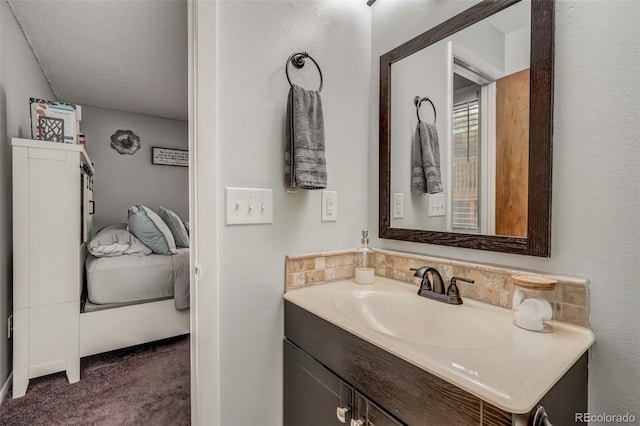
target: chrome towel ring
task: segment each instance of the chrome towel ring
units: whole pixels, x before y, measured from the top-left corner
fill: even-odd
[[[424,101],[428,102],[432,106],[434,114],[434,120],[433,124],[435,125],[436,123],[437,115],[435,106],[431,100],[427,97],[419,98],[421,97],[417,96],[414,99],[414,103],[416,107],[416,112],[418,120],[418,123],[422,121],[420,116],[419,111],[421,105]]]
[[[322,72],[317,62],[306,52],[299,52],[297,53],[293,53],[287,60],[285,66],[285,71],[287,79],[290,85],[293,86],[289,76],[288,67],[289,63],[293,64],[294,68],[300,69],[304,67],[305,63],[305,58],[309,58],[315,65],[318,70],[320,78],[320,84],[317,92],[321,92],[323,85],[323,77]]]

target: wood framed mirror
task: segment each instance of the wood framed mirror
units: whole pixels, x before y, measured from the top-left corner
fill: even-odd
[[[553,105],[554,2],[549,0],[485,0],[381,56],[380,63],[379,156],[379,233],[382,238],[477,249],[543,257],[550,257]],[[412,131],[420,124],[420,115],[437,130],[436,144],[440,150],[442,182],[440,196],[415,189],[412,175],[415,170],[415,138],[425,138]],[[458,92],[466,92],[457,89],[461,81],[477,84],[477,104],[490,104],[476,116],[474,123],[466,100],[464,146],[465,170],[473,169],[476,174],[466,180],[475,182],[471,201],[460,195],[459,186],[470,186],[459,178],[462,161],[456,160],[458,134],[454,132]],[[490,26],[495,33],[503,37],[502,69],[495,67],[460,40],[464,31],[470,34],[469,46],[478,45],[478,26]],[[520,90],[528,100],[519,111],[523,129],[515,129],[514,118],[519,107],[509,102],[510,94],[502,95],[501,81],[520,73]],[[524,48],[508,49],[514,39],[525,40],[529,61],[522,72],[511,72],[518,56],[523,57]],[[514,28],[516,10],[526,10],[526,27]],[[427,56],[437,51],[448,52],[440,61]],[[516,227],[503,216],[517,216],[519,211],[521,216]],[[515,154],[518,137],[525,142]],[[436,72],[446,75],[446,80],[437,80]],[[478,133],[484,136],[471,136],[470,125]],[[420,81],[407,89],[405,82]],[[445,86],[447,92],[435,93]],[[420,102],[420,98],[428,98],[430,102]],[[409,200],[409,209],[405,207],[404,200]],[[477,137],[476,145],[469,143]],[[489,158],[487,166],[482,158]]]

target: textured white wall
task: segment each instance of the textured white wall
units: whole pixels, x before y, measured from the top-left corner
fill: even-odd
[[[96,203],[96,214],[94,218],[94,231],[103,225],[127,221],[127,210],[130,205],[141,203],[157,211],[161,205],[176,212],[184,221],[188,221],[188,167],[151,165],[151,147],[155,146],[188,150],[188,122],[89,106],[83,106],[81,128],[87,139],[87,151],[96,168],[96,175],[94,189],[94,199]],[[122,155],[110,147],[110,137],[117,129],[130,130],[140,137],[141,147],[134,155]]]
[[[597,340],[590,354],[589,409],[591,413],[632,413],[640,417],[640,301],[640,109],[638,101],[640,96],[640,3],[636,1],[561,1],[556,5],[553,179],[552,256],[546,259],[378,239],[371,242],[378,247],[519,267],[548,272],[571,274],[588,278],[591,286],[591,324]],[[383,53],[470,6],[473,2],[452,2],[378,1],[372,8],[372,99],[378,99],[378,56]],[[369,224],[376,224],[378,211],[377,144],[371,144],[369,190],[370,199]],[[371,124],[371,140],[377,140],[377,103],[372,101]]]
[[[518,30],[505,34],[505,66],[504,64],[505,75],[508,75],[530,67],[530,37],[531,27],[527,26]]]
[[[55,100],[53,93],[27,43],[21,30],[5,0],[0,0],[0,206],[0,387],[4,383],[11,369],[10,363],[12,347],[7,337],[6,318],[10,315],[12,307],[12,248],[11,147],[11,138],[16,137],[30,138],[29,97],[38,97]]]
[[[404,193],[404,218],[392,219],[392,227],[438,230],[447,230],[446,216],[428,217],[428,194],[411,192],[412,148],[417,123],[416,108],[413,102],[415,96],[428,97],[433,103],[436,109],[437,117],[436,124],[438,135],[443,194],[449,194],[451,187],[448,178],[449,160],[446,135],[449,129],[447,122],[447,115],[448,49],[448,41],[442,40],[429,49],[425,49],[392,64],[391,78],[393,89],[390,102],[393,119],[390,124],[392,145],[391,166],[391,193]],[[431,105],[427,102],[423,102],[420,108],[420,118],[431,125],[434,121],[434,115]]]
[[[199,241],[215,238],[217,226],[209,219],[218,213],[219,315],[219,363],[215,358],[216,323],[200,323],[201,341],[210,348],[214,358],[202,362],[219,364],[221,424],[274,425],[282,423],[282,365],[284,258],[287,253],[354,247],[367,220],[367,167],[370,46],[370,11],[363,2],[325,1],[278,1],[224,1],[219,3],[217,22],[214,10],[207,6],[199,9],[198,34],[206,34],[217,24],[217,70],[211,60],[216,53],[214,46],[199,52],[200,73],[206,73],[207,85],[199,85],[198,101],[217,99],[217,126],[199,114],[198,183],[200,187],[219,180],[217,192],[222,195],[226,186],[274,188],[274,224],[225,227],[224,222],[224,200],[198,196]],[[288,86],[283,69],[290,53],[307,50],[321,66],[324,77],[323,100],[329,189],[338,191],[338,222],[320,222],[320,191],[306,191],[293,194],[285,192],[283,171],[284,120]],[[293,79],[306,87],[315,87],[318,80],[313,65],[310,61],[304,70],[291,72]],[[216,282],[208,275],[216,270],[215,261],[200,254],[204,282]],[[216,395],[215,376],[201,377],[201,385],[209,395]],[[213,296],[201,305],[203,309],[217,310]],[[218,149],[209,149],[213,139]]]

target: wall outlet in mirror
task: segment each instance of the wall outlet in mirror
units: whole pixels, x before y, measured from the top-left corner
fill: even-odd
[[[393,196],[393,218],[396,219],[404,218],[404,194],[402,193],[394,193]]]
[[[446,216],[446,195],[443,193],[438,193],[436,194],[428,194],[428,216]]]

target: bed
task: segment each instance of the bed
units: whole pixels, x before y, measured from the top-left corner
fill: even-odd
[[[151,254],[143,255],[126,254],[103,256],[98,257],[88,252],[85,262],[85,276],[80,317],[80,356],[82,357],[144,343],[189,333],[190,329],[189,300],[189,248],[177,248],[174,255]]]

